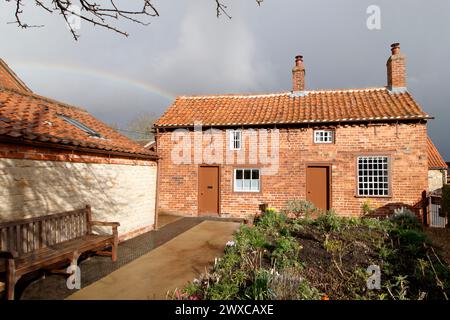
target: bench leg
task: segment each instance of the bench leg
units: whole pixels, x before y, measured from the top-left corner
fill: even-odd
[[[80,252],[79,254],[77,250],[76,252],[73,253],[73,256],[71,261],[70,264],[73,265],[77,266],[79,257],[80,257]]]
[[[117,260],[117,245],[118,245],[115,240],[113,246],[112,244],[112,248],[111,257],[113,262],[116,262]]]
[[[114,229],[113,227],[113,234],[114,238],[112,248],[112,255],[111,253],[112,261],[114,262],[118,261],[117,260],[118,242],[119,244],[118,237],[118,231],[116,226]]]
[[[16,280],[17,282],[15,271],[15,261],[12,259],[8,259],[7,261],[6,276],[7,276],[6,281],[6,299],[9,300],[14,300],[14,295]]]

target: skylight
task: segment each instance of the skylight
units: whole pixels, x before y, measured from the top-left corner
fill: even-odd
[[[92,129],[80,122],[76,120],[65,115],[59,114],[58,116],[77,128],[87,133],[91,136],[95,137],[102,138],[102,135],[96,131]]]

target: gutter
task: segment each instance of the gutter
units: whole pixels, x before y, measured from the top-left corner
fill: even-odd
[[[160,158],[158,155],[149,155],[145,154],[133,153],[119,151],[95,149],[91,148],[75,146],[64,145],[53,143],[34,141],[23,139],[18,139],[3,137],[0,136],[0,142],[10,143],[10,144],[31,146],[54,149],[69,150],[88,153],[99,154],[107,156],[111,155],[116,156],[139,159],[156,160]]]

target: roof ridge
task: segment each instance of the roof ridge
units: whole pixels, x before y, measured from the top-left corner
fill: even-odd
[[[55,104],[60,107],[71,109],[73,109],[87,113],[89,112],[86,109],[68,104],[54,99],[39,95],[33,92],[30,92],[13,89],[12,88],[0,87],[0,91],[12,92],[20,95],[25,96],[38,100],[42,100],[49,103]]]
[[[266,93],[262,93],[258,94],[252,93],[232,94],[218,94],[196,95],[192,95],[188,96],[184,95],[175,97],[178,99],[197,99],[230,98],[251,98],[270,97],[290,95],[292,94],[292,91],[284,91],[286,92]],[[385,87],[371,87],[367,88],[354,88],[332,89],[306,90],[305,91],[306,94],[336,93],[339,93],[350,92],[348,93],[357,92],[380,91],[389,90]]]

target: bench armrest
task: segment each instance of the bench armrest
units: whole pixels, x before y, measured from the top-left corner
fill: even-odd
[[[106,226],[116,227],[120,226],[120,223],[118,222],[109,222],[95,221],[91,221],[90,223],[91,225]]]
[[[0,259],[13,259],[18,257],[18,253],[15,251],[0,251]]]

